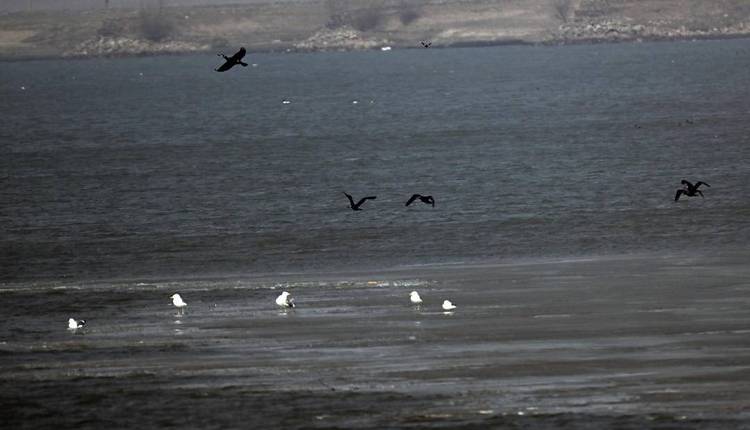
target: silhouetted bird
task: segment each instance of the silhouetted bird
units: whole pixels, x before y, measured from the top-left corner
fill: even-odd
[[[360,207],[364,202],[371,199],[373,200],[377,198],[376,196],[371,196],[365,197],[361,199],[355,204],[353,200],[352,196],[344,192],[344,193],[347,197],[349,200],[351,209],[356,211],[357,210],[361,210]]]
[[[241,47],[240,50],[231,57],[227,57],[226,55],[222,54],[216,54],[222,57],[226,62],[214,71],[223,72],[229,70],[234,66],[238,64],[242,65],[242,66],[247,68],[248,64],[241,61],[245,55],[246,51],[244,47]]]
[[[413,194],[410,199],[406,202],[405,206],[408,206],[417,199],[426,204],[430,204],[433,208],[435,205],[435,201],[433,197],[431,196],[423,196],[419,194]]]
[[[432,42],[430,41],[420,41],[421,45],[425,48],[429,48],[432,44]]]
[[[678,189],[675,195],[675,201],[678,201],[683,194],[689,197],[693,197],[697,195],[703,197],[703,193],[698,189],[701,185],[705,185],[709,187],[711,186],[704,182],[699,181],[694,185],[688,181],[683,179],[681,182],[684,186],[682,189]]]

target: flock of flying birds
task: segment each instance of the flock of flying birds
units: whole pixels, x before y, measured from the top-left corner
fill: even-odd
[[[674,201],[678,201],[681,196],[693,197],[697,196],[704,197],[703,193],[698,189],[703,185],[710,187],[708,183],[699,181],[694,184],[684,179],[681,180],[682,188],[677,189],[674,199]],[[246,49],[242,46],[237,53],[229,57],[223,54],[217,54],[224,59],[226,62],[214,70],[218,72],[223,72],[229,70],[237,64],[247,68],[248,64],[242,61],[246,54]],[[294,298],[288,292],[284,291],[275,300],[276,305],[282,308],[289,309],[295,308]],[[378,196],[367,196],[360,199],[355,203],[351,195],[344,192],[350,203],[349,208],[355,211],[359,211],[364,203],[369,200],[375,200]],[[415,200],[419,199],[423,203],[435,207],[435,199],[431,196],[424,196],[420,194],[413,194],[404,205],[410,206]],[[177,292],[171,296],[172,303],[180,312],[184,312],[187,304]],[[68,330],[75,331],[81,329],[86,325],[86,321],[69,318],[68,325]],[[418,307],[424,302],[417,291],[410,292],[410,300],[412,304]],[[442,309],[448,313],[452,312],[457,307],[449,300],[445,300],[442,304]],[[429,48],[433,42],[425,41],[420,41],[421,45],[425,48]]]
[[[246,49],[242,46],[237,53],[229,57],[222,53],[216,54],[224,59],[226,62],[214,70],[218,72],[223,72],[229,70],[236,65],[240,65],[244,67],[249,65],[241,60],[246,56]],[[690,182],[684,179],[681,181],[683,188],[677,190],[674,201],[678,201],[681,196],[694,197],[699,195],[703,198],[703,194],[698,188],[702,185],[710,187],[706,182],[699,181],[694,185]],[[351,195],[344,193],[350,201],[350,208],[353,210],[361,210],[360,207],[365,201],[376,199],[376,195],[362,198],[356,204],[353,200]],[[417,198],[425,204],[430,204],[434,207],[434,199],[430,196],[423,196],[415,194],[407,201],[406,206],[408,206]],[[432,45],[432,41],[420,41],[422,47],[428,48]],[[287,100],[283,100],[285,104],[290,102]]]
[[[370,196],[364,197],[359,200],[355,203],[352,196],[344,192],[350,203],[349,208],[355,211],[363,210],[360,207],[368,200],[373,200],[377,199],[377,196]],[[431,196],[424,196],[420,194],[413,194],[405,204],[405,206],[411,205],[415,200],[419,199],[422,203],[430,205],[433,207],[435,206],[435,199]]]

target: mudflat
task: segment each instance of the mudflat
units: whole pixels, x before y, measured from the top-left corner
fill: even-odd
[[[225,428],[256,425],[268,428],[377,428],[505,426],[532,426],[536,428],[580,428],[585,425],[630,428],[679,426],[683,428],[746,428],[749,422],[750,330],[750,270],[745,252],[727,252],[710,255],[646,254],[564,260],[527,260],[499,264],[420,266],[368,273],[298,274],[223,279],[43,285],[16,287],[8,283],[0,293],[6,315],[0,346],[0,411],[13,428],[95,428],[103,426],[192,426]],[[277,310],[273,300],[284,289],[296,297],[297,309]],[[88,325],[76,334],[65,329],[68,316],[86,317]],[[173,308],[167,297],[178,290],[189,305],[183,315]],[[425,301],[421,307],[412,306],[407,296],[416,289]],[[447,298],[458,307],[447,314],[439,306]]]

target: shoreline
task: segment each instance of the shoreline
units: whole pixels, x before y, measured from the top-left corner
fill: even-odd
[[[481,41],[459,42],[448,45],[435,45],[430,49],[456,49],[513,46],[548,47],[623,44],[663,43],[685,43],[705,41],[715,41],[745,39],[750,39],[750,34],[724,35],[711,35],[676,37],[672,36],[652,37],[637,39],[605,39],[597,38],[565,39],[536,42],[532,42],[520,40],[504,41]],[[107,59],[124,59],[162,57],[184,57],[194,55],[213,54],[215,50],[208,49],[185,52],[152,52],[127,54],[72,56],[63,57],[52,55],[9,56],[0,53],[0,62],[7,63],[20,63],[25,62],[62,60],[81,61]],[[382,51],[378,48],[354,49],[308,49],[248,49],[248,55],[259,54],[302,54],[336,52],[345,52]],[[413,46],[391,46],[392,50],[419,50],[424,48]]]
[[[243,46],[251,53],[378,50],[386,46],[395,49],[421,48],[419,41],[430,40],[433,48],[520,45],[544,46],[636,42],[733,39],[750,37],[750,7],[739,0],[731,0],[719,6],[688,0],[692,5],[651,0],[614,6],[598,0],[534,0],[499,4],[488,0],[472,0],[456,3],[433,0],[420,0],[408,3],[384,0],[367,4],[338,2],[334,0],[311,0],[290,2],[200,6],[143,7],[136,9],[96,9],[81,11],[37,11],[0,14],[0,62],[65,58],[109,58],[210,53]]]

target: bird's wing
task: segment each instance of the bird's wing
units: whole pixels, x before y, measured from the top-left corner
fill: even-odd
[[[351,206],[355,206],[352,196],[344,192],[344,193],[350,202]]]
[[[377,198],[376,196],[367,196],[369,197],[364,197],[358,201],[356,205],[354,206],[358,206],[362,205],[366,200],[374,199],[373,200]]]
[[[405,206],[409,206],[413,201],[422,196],[419,195],[421,194],[413,194],[410,199],[406,202]]]
[[[236,62],[237,61],[241,60],[246,54],[246,51],[244,47],[241,47],[240,50],[231,57],[231,60]]]
[[[218,72],[223,72],[228,70],[232,68],[234,64],[231,60],[227,60],[226,62],[216,69],[214,70]]]
[[[696,189],[697,188],[702,185],[704,185],[708,187],[710,187],[711,186],[707,183],[700,181],[698,181],[695,185]]]
[[[680,197],[685,191],[682,189],[678,189],[675,195],[675,201],[678,201]]]

